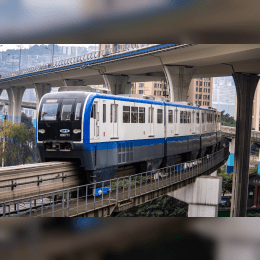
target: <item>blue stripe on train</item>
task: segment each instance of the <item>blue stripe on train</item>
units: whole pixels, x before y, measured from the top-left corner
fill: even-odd
[[[123,146],[128,147],[140,146],[155,145],[167,143],[178,142],[190,140],[200,139],[200,135],[194,135],[190,136],[169,137],[166,141],[164,138],[144,139],[139,140],[119,141],[108,142],[90,143],[84,143],[83,141],[83,149],[86,151],[103,150],[112,149],[116,149]],[[208,134],[204,134],[206,135],[201,135],[201,137],[208,136]]]

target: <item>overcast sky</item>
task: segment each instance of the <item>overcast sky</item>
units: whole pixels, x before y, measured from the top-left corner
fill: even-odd
[[[5,51],[8,49],[18,49],[20,48],[20,44],[1,44],[0,42],[0,52]],[[95,45],[93,44],[58,44],[56,45],[63,46],[75,46],[82,47],[80,46],[88,47],[90,45]],[[36,44],[22,44],[22,49],[29,48],[29,46],[32,46]],[[49,44],[44,44],[47,45]],[[40,43],[39,45],[41,45]]]

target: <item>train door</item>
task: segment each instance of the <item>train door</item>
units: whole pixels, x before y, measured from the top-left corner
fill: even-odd
[[[202,110],[201,113],[201,120],[200,129],[200,133],[204,134],[203,133],[205,132],[206,118],[206,112],[205,114]]]
[[[94,139],[98,139],[99,137],[99,109],[98,105],[99,103],[98,101],[94,101],[93,106],[92,104],[91,117],[91,135]]]
[[[117,138],[118,136],[118,103],[117,105],[115,101],[113,102],[115,103],[111,104],[111,111],[110,122],[112,125],[112,129],[111,138]]]
[[[192,133],[194,134],[196,131],[196,114],[194,109],[192,112]]]
[[[209,115],[209,114],[205,112],[204,114],[205,116],[203,117],[205,117],[204,121],[205,119],[204,124],[204,130],[206,133],[208,129],[208,125],[209,119],[208,121]]]
[[[178,116],[178,112],[179,112],[177,108],[174,110],[174,115],[175,129],[175,134],[178,135],[179,133],[179,123],[180,121],[178,117],[180,116]]]
[[[151,104],[151,107],[149,107],[148,114],[148,122],[150,125],[150,131],[149,135],[152,136],[154,136],[154,108]]]

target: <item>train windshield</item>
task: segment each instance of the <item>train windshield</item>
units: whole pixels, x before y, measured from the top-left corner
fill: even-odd
[[[57,100],[47,100],[45,104],[43,104],[41,114],[41,120],[46,121],[46,120],[50,121],[58,119],[57,118],[58,107],[59,103],[58,104]]]

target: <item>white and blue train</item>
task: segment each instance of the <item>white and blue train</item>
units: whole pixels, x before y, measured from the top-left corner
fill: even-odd
[[[188,161],[214,152],[220,149],[221,138],[220,123],[221,117],[219,112],[214,109],[206,107],[197,107],[186,102],[174,103],[143,98],[137,98],[130,95],[114,95],[90,92],[68,91],[44,94],[40,102],[38,111],[37,128],[37,145],[40,157],[42,162],[49,161],[73,160],[78,162],[86,174],[87,182],[91,183],[114,178],[118,169],[130,165],[135,165],[139,172],[149,171],[162,167],[175,164],[177,160]]]

